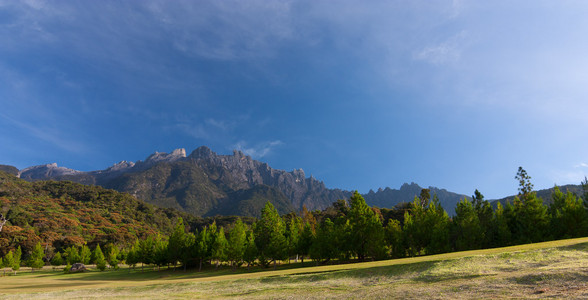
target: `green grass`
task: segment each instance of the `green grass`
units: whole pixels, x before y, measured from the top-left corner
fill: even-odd
[[[583,238],[501,248],[443,254],[439,255],[353,264],[347,264],[300,268],[300,264],[282,265],[276,270],[256,269],[250,272],[243,269],[236,271],[229,269],[184,272],[179,270],[151,271],[141,272],[136,270],[129,273],[126,269],[102,272],[94,271],[81,274],[65,274],[48,270],[32,273],[23,270],[16,276],[0,277],[0,298],[13,299],[52,298],[66,299],[123,298],[127,299],[150,298],[217,298],[267,298],[271,299],[308,298],[398,298],[406,299],[425,298],[447,299],[464,298],[588,298],[588,238]]]

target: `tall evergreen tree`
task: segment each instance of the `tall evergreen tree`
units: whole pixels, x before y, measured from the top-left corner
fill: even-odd
[[[252,230],[248,230],[246,233],[246,238],[245,247],[243,255],[243,260],[247,263],[247,267],[248,269],[256,262],[258,255],[258,250],[255,241],[255,237]]]
[[[350,206],[349,215],[349,219],[351,230],[350,240],[348,242],[351,246],[352,251],[356,254],[359,260],[362,261],[368,256],[377,257],[382,256],[385,252],[384,233],[381,220],[375,213],[366,203],[363,197],[356,190],[349,200]]]
[[[260,219],[257,220],[255,228],[255,240],[258,247],[261,262],[265,264],[268,259],[274,264],[274,270],[276,267],[276,261],[285,259],[287,256],[287,243],[284,235],[285,231],[285,225],[274,206],[268,201],[262,210]]]
[[[552,194],[552,202],[549,208],[549,213],[551,217],[551,223],[550,227],[552,231],[553,238],[557,239],[568,238],[581,237],[588,234],[588,215],[583,206],[582,199],[578,198],[569,191],[564,195],[556,185]]]
[[[93,256],[95,259],[96,266],[100,271],[104,271],[106,268],[106,262],[105,257],[101,249],[99,243],[94,250],[94,252]]]
[[[12,268],[15,274],[20,268],[22,255],[22,251],[20,246],[20,244],[14,254],[13,259],[13,263]]]
[[[57,252],[53,257],[51,260],[51,265],[54,266],[61,266],[63,264],[63,260],[62,256],[60,252]]]
[[[110,266],[116,270],[120,267],[118,266],[119,262],[118,256],[120,251],[118,247],[115,245],[111,244],[109,248],[108,246],[108,250],[107,261]]]
[[[212,259],[216,260],[216,267],[218,268],[219,265],[227,259],[228,242],[225,235],[223,226],[219,230],[217,235],[212,246],[213,247],[212,252]]]
[[[38,242],[33,249],[32,253],[27,261],[27,266],[31,267],[31,271],[32,273],[35,268],[42,268],[44,265],[43,256],[44,258],[44,250],[40,242]]]
[[[227,257],[234,269],[242,264],[246,245],[247,238],[246,233],[246,227],[239,217],[231,230],[230,229],[229,236]]]
[[[452,225],[452,237],[455,242],[455,250],[459,251],[468,250],[479,249],[483,246],[484,238],[484,232],[481,226],[479,218],[475,208],[467,198],[465,198],[457,204],[456,211],[456,215],[453,219]]]
[[[87,245],[83,245],[80,250],[79,253],[79,259],[81,263],[86,264],[90,264],[91,258],[91,252]]]
[[[185,246],[185,241],[186,237],[185,226],[181,217],[178,219],[173,231],[168,240],[168,248],[169,261],[175,266],[180,259],[182,250]]]

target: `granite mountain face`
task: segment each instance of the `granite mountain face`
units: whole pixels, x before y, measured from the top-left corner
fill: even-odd
[[[299,169],[289,172],[272,168],[266,163],[255,160],[239,151],[235,150],[232,155],[219,155],[202,145],[187,156],[185,149],[177,149],[170,153],[155,152],[143,161],[132,162],[122,161],[104,170],[86,172],[78,171],[50,164],[26,168],[18,172],[19,177],[28,181],[47,180],[67,180],[84,184],[97,185],[127,193],[145,201],[159,206],[175,208],[198,216],[227,215],[257,216],[266,201],[271,201],[280,213],[302,210],[303,206],[310,210],[323,209],[339,199],[349,199],[351,191],[326,188],[325,184],[311,176],[307,177],[303,170]],[[409,202],[420,194],[421,187],[413,183],[404,185],[398,190],[388,188],[369,193],[364,195],[368,204],[389,208],[401,202]],[[431,187],[431,195],[436,194],[447,211],[452,214],[456,203],[466,196]],[[10,170],[15,173],[16,168]]]

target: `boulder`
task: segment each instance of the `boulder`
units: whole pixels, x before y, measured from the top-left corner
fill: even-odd
[[[83,272],[87,270],[84,264],[80,263],[74,263],[70,269],[70,272],[73,273],[79,272]]]

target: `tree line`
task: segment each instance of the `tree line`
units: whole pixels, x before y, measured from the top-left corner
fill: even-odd
[[[535,193],[529,177],[523,168],[519,168],[516,178],[519,183],[519,192],[512,202],[498,203],[494,208],[477,189],[470,200],[466,198],[457,204],[455,216],[450,218],[434,194],[431,198],[429,189],[423,189],[413,202],[399,205],[392,209],[381,209],[368,206],[362,196],[356,191],[347,201],[339,200],[325,210],[312,212],[305,209],[299,214],[292,213],[281,216],[270,202],[266,203],[259,218],[251,225],[244,224],[240,218],[228,226],[219,226],[214,222],[199,230],[187,231],[182,217],[178,219],[172,232],[168,237],[159,234],[135,241],[132,245],[104,245],[106,254],[102,252],[99,243],[92,252],[86,245],[80,247],[72,246],[56,254],[50,259],[45,256],[40,242],[22,263],[20,247],[15,251],[10,251],[2,260],[2,266],[17,270],[23,262],[33,268],[38,268],[49,262],[54,265],[71,264],[78,262],[96,264],[99,269],[104,270],[107,264],[116,269],[119,263],[124,262],[133,268],[139,265],[169,266],[200,269],[204,266],[218,267],[224,264],[233,267],[260,265],[275,268],[277,263],[287,260],[299,260],[310,259],[317,264],[397,258],[505,246],[566,238],[588,236],[588,180],[583,181],[584,195],[564,193],[555,187],[548,206]]]

